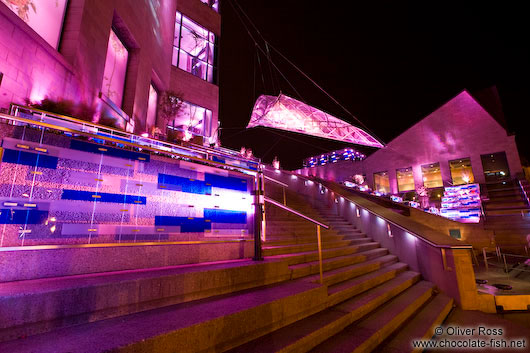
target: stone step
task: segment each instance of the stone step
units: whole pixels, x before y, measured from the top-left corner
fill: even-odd
[[[397,261],[397,257],[394,255],[384,255],[384,256],[375,257],[377,258],[352,265],[342,267],[324,272],[323,277],[324,283],[329,287],[341,282],[343,282],[355,277],[378,269],[386,264],[392,263]],[[319,281],[319,275],[315,275],[307,280]],[[333,292],[333,288],[328,288],[329,293]]]
[[[520,215],[521,217],[525,216],[530,212],[530,208],[526,207],[512,207],[510,208],[508,207],[496,209],[490,209],[486,210],[486,219],[493,216],[513,216]]]
[[[389,337],[386,341],[382,343],[377,351],[381,353],[407,353],[411,352],[411,341],[416,339],[430,340],[435,334],[434,329],[441,325],[452,309],[454,300],[442,293],[439,293],[429,301],[413,316],[411,320],[401,327],[400,331]],[[421,352],[418,348],[416,351]]]
[[[270,246],[266,246],[262,247],[264,256],[278,255],[283,254],[291,254],[310,251],[318,250],[318,245],[316,241],[314,243],[310,243],[290,245]],[[334,241],[322,242],[322,249],[326,249],[337,248],[356,244],[350,240],[341,240],[339,241]]]
[[[388,254],[388,250],[385,248],[380,248],[378,243],[369,243],[356,246],[359,248],[365,248],[353,254],[323,259],[322,263],[323,271],[328,271],[347,266],[367,261],[368,260]],[[291,265],[290,266],[292,273],[292,278],[299,278],[319,273],[320,265],[318,258],[317,260]]]
[[[515,207],[519,208],[520,207],[526,207],[526,205],[525,201],[521,200],[505,200],[503,201],[493,201],[487,202],[484,204],[485,208],[486,211],[495,209],[499,209]]]
[[[431,282],[421,281],[409,288],[399,295],[380,307],[374,312],[355,323],[347,327],[343,330],[320,344],[310,351],[322,353],[331,352],[372,352],[380,343],[394,332],[423,305],[433,296],[434,286]]]
[[[419,280],[420,274],[413,272],[405,272],[384,283],[352,298],[339,305],[333,306],[318,313],[268,334],[229,351],[231,353],[242,353],[251,352],[255,353],[282,352],[306,352],[339,332],[355,321],[365,316],[383,304],[401,293]]]
[[[395,277],[399,274],[407,270],[408,266],[407,264],[396,262],[399,260],[393,255],[387,255],[370,261],[379,263],[379,269],[347,280],[330,286],[328,288],[329,297],[328,301],[330,305],[334,305],[344,301],[369,289],[387,281]]]
[[[271,226],[267,225],[266,230],[267,234],[291,234],[297,236],[316,234],[317,230],[316,229],[316,224],[312,227],[305,228],[297,227],[291,227]],[[339,234],[338,230],[332,229],[327,229],[321,228],[321,235],[337,235]]]
[[[13,353],[22,352],[37,352],[41,353],[56,352],[81,352],[85,353],[123,350],[131,352],[173,352],[224,351],[245,343],[251,340],[319,312],[325,308],[327,296],[326,287],[305,281],[290,281],[282,284],[176,305],[92,323],[74,326],[18,340],[0,343],[0,351]]]
[[[4,319],[0,320],[0,341],[4,341],[49,331],[57,328],[95,321],[190,301],[284,281],[290,278],[291,272],[285,263],[273,262],[256,262],[249,260],[220,262],[211,264],[187,265],[159,268],[111,272],[32,280],[0,283],[0,314]],[[254,273],[261,273],[258,278]]]
[[[322,256],[323,260],[346,256],[356,254],[373,249],[379,248],[379,243],[372,242],[366,243],[339,248],[325,249],[322,250]],[[265,257],[268,260],[281,260],[285,261],[289,265],[295,265],[302,264],[310,262],[318,261],[318,251],[309,251],[301,253],[293,254],[286,254],[269,256]]]
[[[275,235],[271,235],[267,236],[264,246],[268,246],[269,245],[273,246],[274,244],[279,245],[293,243],[291,244],[308,243],[316,243],[318,238],[315,231],[315,234],[307,235],[302,235],[298,236],[290,234]],[[350,239],[348,235],[321,235],[321,242],[327,242],[332,241],[332,242]],[[363,238],[360,235],[355,238]]]

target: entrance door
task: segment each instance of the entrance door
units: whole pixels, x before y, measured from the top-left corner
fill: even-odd
[[[507,161],[505,152],[499,152],[497,153],[481,155],[481,159],[485,176],[486,182],[493,182],[506,180],[510,178],[510,174]]]

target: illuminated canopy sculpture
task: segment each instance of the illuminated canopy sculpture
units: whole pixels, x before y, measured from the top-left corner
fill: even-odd
[[[322,111],[290,97],[280,94],[278,97],[265,95],[261,95],[256,102],[247,128],[259,126],[269,127],[321,137],[356,144],[374,147],[384,147],[379,141],[366,132]]]

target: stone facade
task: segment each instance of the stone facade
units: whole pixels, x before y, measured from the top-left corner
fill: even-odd
[[[129,50],[129,58],[121,109],[130,117],[134,117],[139,123],[136,132],[148,131],[150,127],[146,125],[149,87],[152,82],[158,91],[172,90],[182,92],[186,101],[212,110],[212,131],[217,127],[218,113],[218,87],[171,65],[176,11],[181,12],[218,36],[220,35],[220,15],[198,0],[159,0],[155,1],[131,0],[69,0],[67,7],[58,51],[50,45],[0,1],[0,72],[4,75],[0,87],[0,108],[8,108],[10,103],[24,104],[24,99],[39,100],[45,97],[62,98],[95,105],[102,87],[103,75],[110,30],[114,29]]]
[[[328,180],[343,181],[350,178],[356,174],[365,174],[367,186],[374,187],[374,173],[385,171],[389,173],[390,189],[393,194],[398,192],[396,169],[412,167],[416,187],[423,185],[421,165],[440,162],[441,175],[445,186],[451,179],[449,161],[462,158],[470,158],[475,182],[481,183],[485,182],[484,172],[481,160],[481,155],[490,153],[505,152],[511,176],[523,173],[515,141],[515,136],[508,135],[506,131],[466,90],[458,95],[374,153],[361,162],[344,161],[311,168],[307,168],[297,171],[304,175],[314,175]]]

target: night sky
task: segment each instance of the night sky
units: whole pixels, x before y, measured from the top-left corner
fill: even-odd
[[[237,1],[260,31],[263,37],[319,84],[384,142],[388,142],[463,90],[478,90],[496,85],[501,99],[509,131],[516,134],[522,159],[530,158],[530,141],[524,139],[527,132],[523,125],[528,117],[530,63],[527,12],[514,6],[482,3],[476,6],[438,2],[438,8],[430,2],[416,3],[392,2],[261,0],[225,0],[221,3],[222,33],[220,56],[220,103],[221,139],[223,146],[238,149],[242,146],[251,147],[255,155],[269,163],[277,155],[285,169],[299,168],[303,158],[351,145],[265,128],[244,129],[249,120],[254,102],[260,94],[277,95],[281,91],[358,126],[355,120],[298,73],[273,51],[270,56],[299,94],[268,63],[265,56],[257,50],[231,5]],[[367,148],[356,148],[368,152]]]

